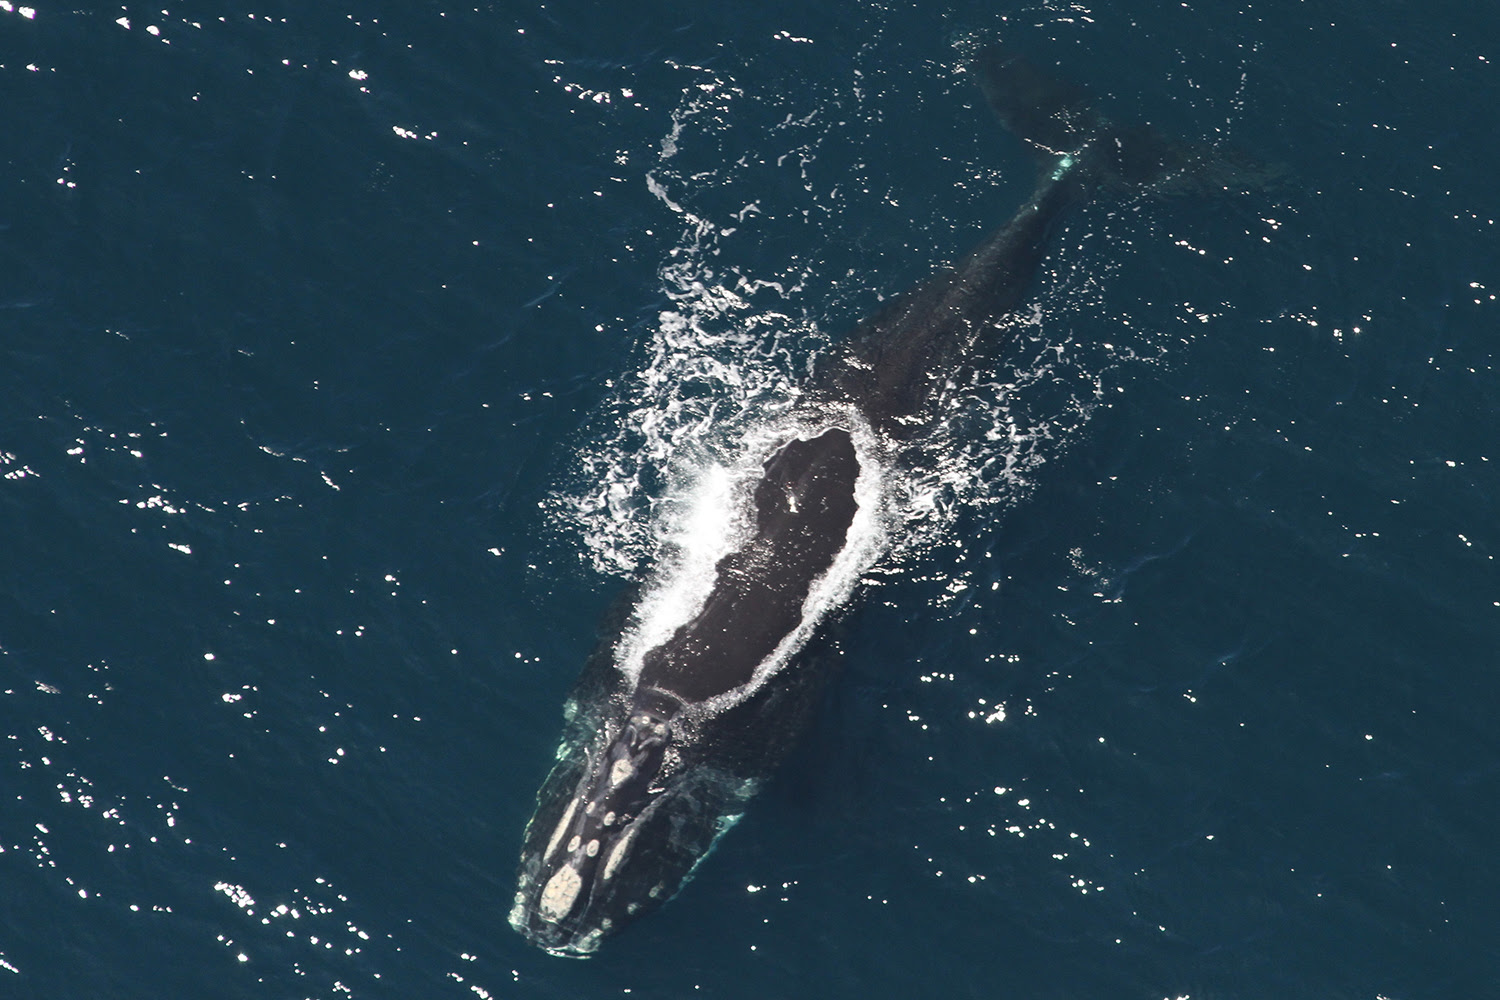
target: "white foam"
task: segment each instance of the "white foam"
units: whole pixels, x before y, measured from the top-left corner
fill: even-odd
[[[617,651],[617,662],[632,682],[639,679],[645,654],[670,637],[702,609],[717,580],[716,563],[747,541],[754,531],[754,488],[763,476],[765,460],[793,439],[811,440],[834,426],[850,431],[860,471],[855,484],[856,509],[843,546],[827,571],[814,581],[805,600],[801,622],[757,668],[749,683],[714,699],[702,708],[716,712],[744,700],[780,669],[803,647],[824,617],[848,600],[864,575],[889,547],[885,496],[888,473],[880,440],[858,411],[841,406],[818,409],[807,408],[747,428],[732,466],[716,465],[707,470],[681,510],[682,528],[672,533],[672,554],[664,560],[637,610],[634,626],[623,636]]]
[[[664,641],[700,611],[712,588],[716,565],[750,529],[744,501],[744,473],[714,463],[703,469],[676,506],[684,512],[679,525],[668,531],[659,562],[668,571],[660,573],[644,593],[635,615],[635,626],[627,640],[633,655],[627,657],[631,679],[638,677],[643,653]]]
[[[857,411],[849,410],[835,423],[851,432],[860,469],[855,486],[856,511],[847,532],[845,544],[827,571],[814,581],[804,602],[801,622],[757,668],[749,683],[712,700],[709,710],[723,710],[749,697],[788,663],[804,646],[823,619],[848,601],[864,576],[888,550],[890,539],[887,520],[886,486],[890,477],[888,468],[882,460],[882,447],[874,431]],[[811,437],[827,429],[826,425],[816,428]]]

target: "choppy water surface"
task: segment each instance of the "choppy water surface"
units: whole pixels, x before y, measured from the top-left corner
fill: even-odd
[[[1500,748],[1490,721],[1497,701],[1495,270],[1492,174],[1495,15],[1482,7],[1325,4],[755,7],[539,5],[78,9],[0,2],[0,80],[8,125],[0,153],[0,789],[0,994],[21,996],[1026,996],[1415,998],[1482,995],[1498,977],[1489,911]],[[557,739],[560,704],[600,627],[694,531],[719,531],[694,499],[735,484],[764,420],[791,419],[809,366],[862,315],[968,249],[1027,196],[1033,166],[980,106],[961,54],[996,36],[1081,80],[1115,116],[1250,151],[1287,174],[1273,191],[1211,199],[1101,200],[1067,221],[1008,363],[971,379],[927,453],[892,481],[892,509],[856,606],[811,643],[842,664],[817,726],[680,898],[580,963],[530,950],[506,925],[520,834]]]

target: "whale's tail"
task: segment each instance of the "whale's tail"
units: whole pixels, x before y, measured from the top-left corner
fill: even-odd
[[[1162,195],[1267,189],[1285,174],[1226,144],[1192,144],[1171,138],[1145,124],[1119,124],[1104,116],[1084,88],[1053,76],[1025,57],[997,44],[981,50],[969,65],[990,107],[1004,126],[1037,152],[1045,176],[1053,174],[1061,163],[1069,167],[1082,164],[1079,153],[1087,149],[1091,183],[1107,192],[1138,192]]]
[[[1071,209],[1095,197],[1237,192],[1266,188],[1278,174],[1224,144],[1195,145],[1171,139],[1150,126],[1118,123],[1105,116],[1082,88],[1056,78],[1026,58],[997,45],[978,51],[967,65],[999,120],[1035,152],[1040,174],[1033,193],[1004,226],[992,233],[968,257],[899,297],[860,324],[826,369],[829,397],[858,400],[875,427],[897,440],[928,427],[933,412],[935,379],[959,366],[976,364],[1002,347],[1017,327],[1003,320],[1024,303],[1048,249],[1050,232]]]

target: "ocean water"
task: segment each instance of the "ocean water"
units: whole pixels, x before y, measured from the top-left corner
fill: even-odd
[[[676,4],[75,5],[0,1],[0,978],[3,998],[577,997],[1464,998],[1492,995],[1500,976],[1493,830],[1500,824],[1500,639],[1496,139],[1500,15],[1481,3]],[[506,925],[521,832],[557,741],[562,700],[606,621],[648,575],[685,490],[756,418],[783,405],[814,358],[877,303],[959,257],[1028,193],[1035,167],[980,105],[962,56],[996,37],[1087,86],[1111,115],[1253,155],[1282,175],[1271,189],[1217,197],[1106,198],[1066,220],[1008,364],[965,383],[929,464],[910,470],[901,544],[812,650],[840,662],[813,731],[679,898],[577,962],[535,951]]]

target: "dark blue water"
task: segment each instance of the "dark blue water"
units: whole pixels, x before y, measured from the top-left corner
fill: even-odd
[[[0,18],[0,996],[31,997],[1301,997],[1405,1000],[1490,995],[1500,978],[1493,832],[1500,820],[1500,579],[1495,136],[1499,15],[1472,4],[881,5],[305,4],[93,8],[10,0]],[[1037,329],[1017,366],[1042,372],[973,407],[972,477],[925,544],[895,563],[816,645],[843,664],[813,733],[679,899],[578,963],[535,952],[506,926],[518,840],[556,741],[561,702],[610,607],[638,575],[662,462],[627,418],[668,400],[725,401],[732,380],[694,382],[657,354],[663,328],[688,316],[687,346],[751,379],[756,368],[713,336],[778,343],[775,364],[793,372],[862,313],[960,253],[1025,197],[1033,167],[987,117],[958,67],[963,43],[998,36],[1087,84],[1116,115],[1250,151],[1287,174],[1272,191],[1096,204],[1070,219],[1038,291]],[[623,522],[578,506],[600,473],[641,476]]]

